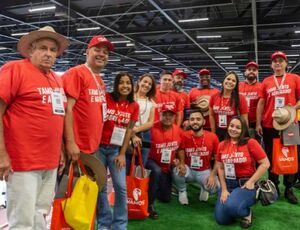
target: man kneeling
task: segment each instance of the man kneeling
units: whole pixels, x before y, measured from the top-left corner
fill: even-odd
[[[215,166],[212,171],[210,164],[216,153],[219,142],[218,138],[215,133],[210,132],[202,129],[205,123],[204,116],[200,110],[193,110],[190,112],[189,123],[192,130],[185,131],[183,135],[181,144],[178,151],[178,159],[177,166],[173,170],[173,176],[174,182],[179,192],[179,202],[184,205],[188,205],[188,200],[186,190],[186,182],[190,182],[194,181],[199,184],[201,189],[199,199],[201,201],[207,201],[210,193],[215,193],[221,187],[217,178],[217,170]]]

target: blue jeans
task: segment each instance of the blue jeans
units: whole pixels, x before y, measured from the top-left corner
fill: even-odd
[[[99,192],[97,210],[97,215],[98,229],[106,229],[119,230],[123,230],[127,229],[128,216],[127,205],[126,177],[125,172],[125,167],[121,170],[117,169],[114,160],[119,153],[119,147],[110,145],[100,145],[99,153],[97,153],[97,158],[100,159],[104,166],[109,168],[115,192],[115,201],[113,215],[112,215],[107,195],[107,185],[106,183],[101,192]]]
[[[256,203],[256,190],[254,189],[250,190],[241,188],[238,180],[226,180],[227,189],[231,193],[224,204],[220,203],[221,190],[219,193],[218,199],[216,203],[215,210],[215,216],[217,223],[223,225],[232,223],[237,218],[248,216],[250,213],[250,207]]]

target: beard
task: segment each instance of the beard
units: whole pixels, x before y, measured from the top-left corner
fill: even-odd
[[[253,74],[248,74],[250,75],[246,76],[246,79],[250,81],[252,81],[256,79],[257,77],[257,76]]]
[[[182,90],[183,86],[182,84],[178,83],[174,83],[174,88],[177,92],[178,91]]]
[[[200,131],[203,127],[203,125],[199,126],[191,126],[191,130],[195,132],[196,132]]]

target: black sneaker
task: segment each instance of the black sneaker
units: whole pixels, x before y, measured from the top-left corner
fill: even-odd
[[[285,197],[288,201],[289,203],[294,204],[298,204],[298,200],[296,196],[294,194],[292,188],[286,188],[285,191]]]
[[[156,210],[155,209],[154,205],[151,205],[148,207],[149,217],[153,219],[158,219],[158,214]]]

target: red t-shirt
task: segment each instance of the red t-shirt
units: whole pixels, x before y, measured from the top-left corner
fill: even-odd
[[[247,177],[251,177],[255,173],[256,169],[256,162],[263,159],[267,157],[265,152],[259,143],[254,139],[249,139],[248,143],[242,146],[239,146],[230,142],[223,141],[219,144],[216,161],[224,163],[234,164],[236,178]]]
[[[100,92],[98,89],[97,85],[93,76],[89,69],[83,64],[82,65],[76,66],[70,69],[63,75],[64,89],[67,96],[74,98],[76,102],[73,108],[73,128],[74,132],[75,140],[81,152],[88,153],[88,154],[93,153],[98,149],[100,143],[103,127],[102,104],[105,103],[105,91],[106,89],[103,81],[100,75],[95,75],[100,87]]]
[[[53,71],[47,74],[42,72],[29,61],[26,58],[25,60],[11,61],[4,65],[0,70],[0,98],[7,104],[7,108],[3,118],[5,145],[10,158],[13,171],[20,171],[45,170],[58,168],[62,140],[64,115],[54,115],[52,110],[51,95],[53,90],[62,92],[64,99],[64,103],[66,106],[66,98],[63,90],[61,78],[57,77]]]
[[[174,106],[176,112],[183,111],[183,109],[180,96],[175,92],[171,90],[170,90],[167,92],[163,92],[159,89],[157,89],[156,94],[156,99],[155,118],[154,122],[158,122],[160,119],[160,115],[161,109],[164,104],[169,104]]]
[[[173,91],[176,92],[179,96],[182,104],[182,108],[185,109],[189,109],[190,107],[190,103],[189,96],[186,92],[182,91],[183,92],[179,92]]]
[[[215,133],[203,130],[203,135],[199,137],[193,136],[193,133],[190,129],[189,131],[185,131],[183,134],[182,141],[179,149],[183,149],[185,153],[185,164],[189,166],[192,169],[197,171],[201,171],[205,170],[210,169],[210,161],[212,158],[212,156],[216,155],[219,142],[217,135]],[[191,160],[192,156],[195,157],[200,157],[199,166],[201,167],[194,166],[191,164]]]
[[[160,122],[154,124],[154,125],[151,129],[151,146],[149,155],[149,159],[150,159],[156,162],[164,173],[170,173],[170,171],[172,163],[176,156],[176,152],[181,142],[182,135],[182,131],[177,125],[173,124],[172,128],[171,128],[167,130],[163,130]],[[162,153],[163,148],[164,149],[168,149],[172,151],[171,156],[170,163],[161,163]]]
[[[201,96],[207,95],[205,96],[212,96],[212,95],[220,93],[221,92],[217,89],[213,88],[206,89],[196,88],[192,88],[189,94],[190,103],[192,104],[193,103]],[[207,115],[206,117],[205,115],[206,124],[205,122],[204,128],[208,128],[209,130],[210,126],[209,119],[209,115]]]
[[[251,84],[251,85],[246,82],[241,82],[239,85],[239,90],[240,94],[244,95],[246,99],[249,111],[248,115],[249,123],[255,123],[256,121],[256,111],[259,98],[259,93],[261,89],[261,84],[260,82],[256,82],[253,84]]]
[[[273,123],[272,114],[275,108],[275,97],[283,97],[285,102],[284,101],[284,105],[295,105],[300,98],[300,77],[295,74],[287,73],[284,83],[280,91],[276,86],[275,79],[274,81],[273,75],[268,77],[263,80],[262,85],[262,89],[258,97],[265,99],[265,104],[262,121],[262,125],[267,128],[273,128]],[[279,85],[281,85],[282,77],[276,77]]]
[[[210,103],[209,103],[214,113],[216,126],[217,127],[221,128],[226,129],[232,117],[237,116],[237,111],[235,106],[232,107],[230,104],[230,98],[225,98],[220,94],[216,94],[211,97]],[[240,113],[241,115],[249,113],[248,112],[247,101],[243,95],[239,95],[240,105]],[[220,121],[223,117],[224,118],[223,122],[221,125]]]
[[[101,142],[101,144],[110,144],[111,137],[115,126],[126,128],[131,120],[135,122],[138,121],[139,111],[139,106],[137,102],[134,102],[130,103],[127,101],[114,101],[109,93],[106,94],[107,106],[107,119],[104,125]]]

